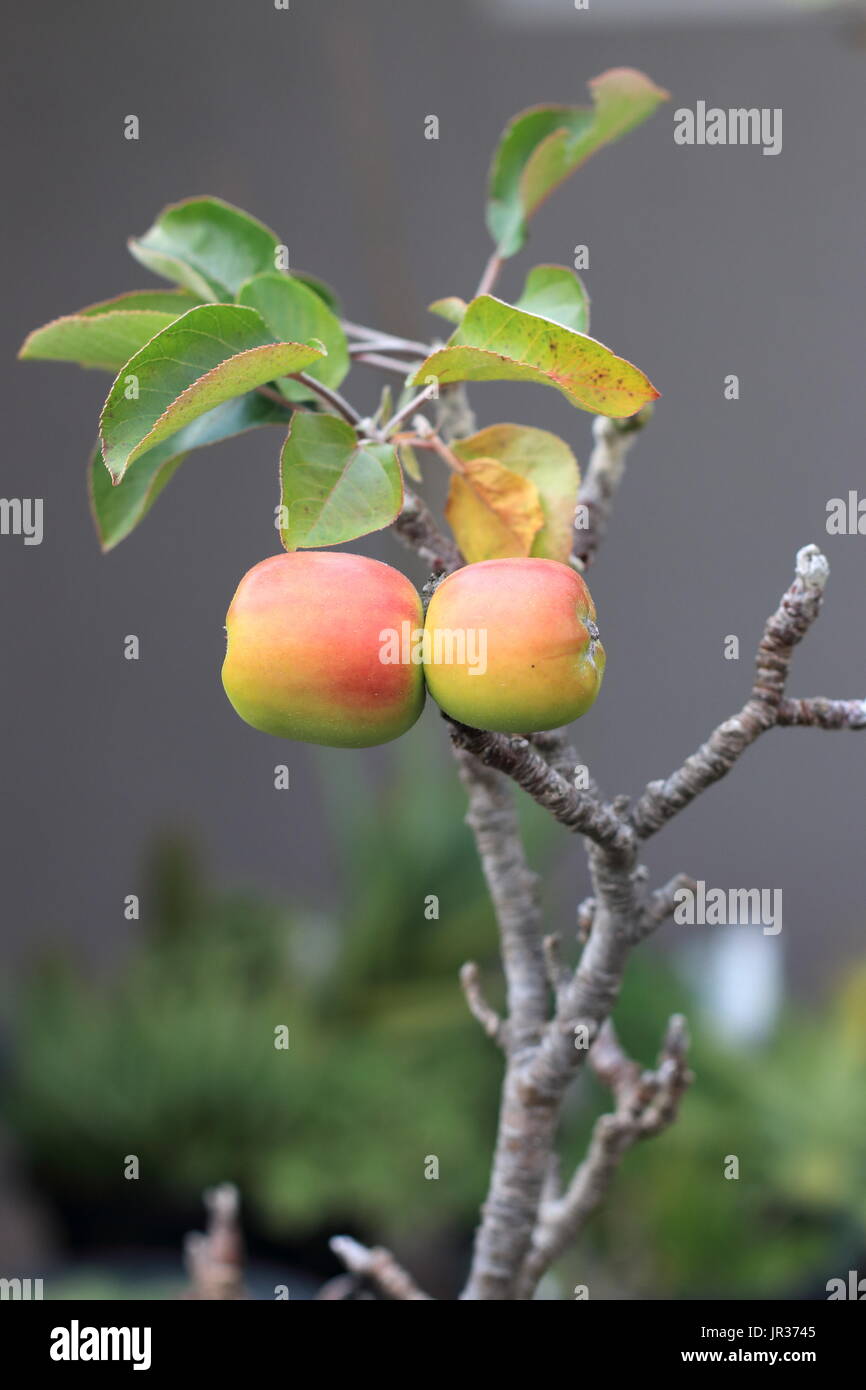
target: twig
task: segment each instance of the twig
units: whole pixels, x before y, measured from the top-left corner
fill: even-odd
[[[605,806],[590,792],[576,789],[534,749],[527,737],[505,735],[476,730],[452,720],[448,720],[454,745],[473,754],[481,763],[505,773],[556,819],[570,829],[585,835],[600,845],[625,846],[631,843],[633,837],[629,827],[611,808]]]
[[[860,730],[866,727],[866,700],[830,700],[820,696],[807,699],[782,699],[778,707],[776,722],[778,726],[795,727],[812,727],[827,730]]]
[[[474,834],[482,867],[500,927],[507,988],[510,1049],[517,1053],[538,1039],[546,1018],[547,1002],[540,928],[541,917],[537,878],[527,864],[512,794],[507,782],[495,772],[479,765],[459,749],[456,753],[459,774],[468,794],[469,805],[466,820]]]
[[[387,434],[391,435],[403,421],[410,418],[424,402],[433,397],[438,389],[437,383],[431,382],[397,411],[387,423]]]
[[[415,365],[399,362],[391,358],[359,348],[358,351],[353,351],[352,355],[354,361],[380,369],[393,372],[400,375],[404,379],[415,370]]]
[[[639,1141],[657,1134],[674,1122],[682,1097],[693,1079],[686,1063],[688,1036],[685,1020],[678,1015],[671,1018],[656,1070],[644,1073],[622,1050],[611,1023],[606,1024],[590,1051],[590,1060],[601,1080],[612,1089],[616,1102],[615,1112],[599,1117],[586,1155],[563,1196],[542,1202],[530,1249],[523,1266],[517,1290],[517,1298],[530,1299],[543,1273],[576,1238],[605,1195],[625,1154]]]
[[[798,551],[795,580],[766,624],[756,656],[756,678],[750,697],[739,714],[723,722],[686,762],[665,780],[649,783],[629,816],[601,803],[595,794],[573,788],[560,773],[543,758],[527,737],[503,735],[476,730],[449,720],[454,743],[510,777],[562,824],[584,835],[602,847],[628,850],[633,832],[642,839],[652,835],[699,794],[730,771],[737,759],[761,734],[776,725],[858,730],[866,728],[866,700],[784,700],[784,689],[795,648],[819,614],[829,570],[825,556],[812,544]]]
[[[407,356],[405,350],[392,346],[392,340],[387,337],[356,340],[348,344],[349,356],[354,359],[370,353],[385,353],[393,362],[393,355]],[[411,354],[411,363],[417,364],[420,359],[417,355]],[[406,370],[411,369],[408,364]]]
[[[298,408],[295,403],[290,401],[277,390],[268,386],[264,385],[256,388],[257,393],[277,404],[283,407],[289,414]]]
[[[478,966],[475,962],[467,962],[461,967],[459,979],[471,1013],[481,1025],[487,1035],[497,1042],[504,1045],[505,1036],[503,1021],[494,1009],[488,1003],[483,993]]]
[[[685,890],[695,891],[697,886],[694,879],[686,874],[682,873],[675,876],[666,884],[652,894],[642,913],[640,930],[641,936],[649,935],[673,914],[677,905],[677,894]]]
[[[304,372],[290,374],[291,379],[299,382],[333,408],[334,411],[354,427],[361,423],[362,418],[358,411],[336,391]]]
[[[424,502],[409,487],[404,487],[404,497],[403,506],[393,525],[398,538],[421,558],[429,568],[439,573],[448,573],[460,567],[464,562],[462,555],[454,542],[441,534],[432,515]]]
[[[490,293],[498,277],[504,263],[504,259],[495,252],[490,257],[487,262],[475,293],[475,297]]]
[[[819,615],[829,571],[827,560],[815,545],[807,545],[797,553],[795,579],[766,623],[756,656],[756,676],[751,694],[740,713],[722,723],[702,746],[665,780],[650,782],[635,806],[630,819],[641,839],[655,833],[703,791],[727,774],[741,755],[763,733],[778,723],[810,722],[823,727],[866,728],[859,702],[787,702],[783,705],[784,692],[794,650]],[[817,716],[819,708],[831,710],[826,724]],[[836,723],[841,708],[843,719]]]
[[[615,496],[621,484],[625,470],[625,459],[637,436],[651,418],[652,406],[645,406],[633,416],[625,419],[614,419],[603,416],[596,417],[593,425],[594,447],[579,491],[577,518],[586,525],[575,526],[574,557],[583,569],[592,563],[606,531]]]
[[[462,462],[444,440],[431,428],[429,433],[415,433],[408,441],[416,448],[435,451],[452,472],[462,474],[466,471]]]
[[[352,337],[360,339],[369,344],[395,351],[404,352],[411,356],[423,359],[430,355],[431,345],[360,325],[343,319],[342,324],[344,331]]]
[[[367,1278],[389,1299],[400,1301],[430,1301],[430,1296],[420,1288],[398,1262],[391,1252],[382,1247],[367,1248],[349,1236],[338,1236],[331,1239],[330,1247],[351,1273]]]
[[[348,1272],[344,1272],[335,1276],[320,1287],[316,1295],[316,1301],[360,1301],[365,1300],[374,1301],[374,1295],[365,1288],[365,1282],[362,1277]]]
[[[191,1300],[224,1301],[244,1300],[248,1297],[243,1280],[243,1243],[240,1229],[238,1189],[232,1184],[225,1183],[204,1192],[204,1201],[207,1213],[207,1225],[205,1234],[195,1232],[188,1234],[184,1247],[185,1259],[190,1285],[184,1297]]]

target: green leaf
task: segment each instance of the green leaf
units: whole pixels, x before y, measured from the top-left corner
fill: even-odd
[[[360,443],[349,424],[332,416],[295,413],[281,456],[281,541],[287,551],[336,545],[387,527],[398,515],[403,501],[402,479],[395,451],[390,444]]]
[[[104,460],[115,479],[121,478],[129,466],[152,447],[223,402],[277,378],[303,369],[325,356],[318,348],[291,342],[275,343],[259,313],[247,307],[232,305],[202,305],[191,310],[155,336],[127,362],[116,379],[103,409],[100,425]]]
[[[150,270],[185,287],[203,299],[213,301],[233,300],[241,285],[255,274],[275,268],[278,239],[271,230],[241,210],[214,197],[202,197],[167,206],[144,236],[130,239],[128,244],[132,255]]]
[[[580,480],[579,468],[573,452],[562,439],[545,430],[510,424],[498,424],[484,429],[469,437],[453,442],[450,448],[464,464],[476,460],[496,460],[502,467],[534,484],[541,506],[544,524],[534,537],[529,554],[534,557],[554,559],[567,563],[572,550],[574,518]],[[461,543],[461,548],[468,561],[473,558]],[[452,484],[459,481],[455,474]]]
[[[92,316],[124,310],[147,310],[170,314],[174,319],[202,302],[195,294],[185,290],[146,290],[129,292],[91,305],[78,311],[79,315]]]
[[[22,360],[46,360],[75,362],[83,367],[108,370],[115,373],[155,335],[175,321],[176,315],[153,311],[106,311],[93,315],[84,312],[59,318],[33,331],[24,342],[18,354]]]
[[[84,307],[74,314],[61,317],[30,333],[19,351],[19,358],[26,360],[52,360],[77,362],[84,367],[101,368],[115,372],[157,332],[199,303],[198,299],[188,291],[133,291]],[[99,318],[99,323],[89,322]]]
[[[422,474],[415,451],[404,440],[396,444],[397,454],[402,470],[415,482],[420,484],[423,480]]]
[[[621,68],[605,72],[589,82],[593,107],[554,106],[531,108],[516,116],[503,133],[491,165],[488,193],[487,224],[500,256],[508,257],[518,252],[526,240],[528,220],[547,196],[598,149],[616,140],[649,117],[668,94],[635,69]]]
[[[339,387],[351,367],[346,337],[338,319],[314,290],[294,278],[272,271],[255,276],[241,286],[237,297],[239,303],[255,309],[261,316],[276,339],[283,341],[305,342],[316,338],[324,344],[328,355],[311,367],[309,374],[329,386]],[[310,391],[299,382],[280,382],[280,388],[290,401],[310,399]]]
[[[107,552],[125,538],[146,515],[164,487],[189,452],[265,424],[285,424],[287,410],[256,392],[252,392],[219,405],[145,453],[120,482],[114,485],[97,446],[88,468],[91,508],[102,549]]]
[[[579,277],[570,268],[554,265],[540,265],[529,271],[522,293],[516,302],[516,307],[560,324],[578,333],[587,334],[589,329],[589,296]]]
[[[466,311],[467,306],[466,301],[457,296],[449,296],[435,301],[428,306],[428,311],[441,317],[454,324],[460,323]]]
[[[339,316],[341,311],[341,305],[337,294],[328,284],[317,277],[305,272],[293,271],[292,278],[296,281],[300,281],[315,293],[335,315]]]
[[[389,384],[386,383],[382,389],[380,400],[374,419],[380,427],[384,427],[391,418],[394,412],[393,393]]]
[[[414,385],[423,385],[433,375],[442,386],[459,381],[520,380],[553,386],[578,408],[619,418],[633,415],[642,405],[660,395],[638,368],[618,357],[598,341],[507,304],[493,296],[483,295],[472,301],[463,320],[445,347],[434,352],[416,372]]]

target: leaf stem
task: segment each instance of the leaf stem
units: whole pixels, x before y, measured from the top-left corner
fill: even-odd
[[[431,350],[430,345],[383,332],[343,320],[342,327],[349,335],[362,340],[367,346],[405,352],[425,358],[429,355]]]
[[[290,374],[290,379],[298,381],[331,406],[336,413],[353,426],[359,425],[362,419],[361,415],[334,389],[326,386],[322,383],[304,372]]]
[[[423,437],[413,435],[407,438],[406,442],[417,448],[434,450],[452,471],[462,474],[466,471],[462,463],[450,447],[443,441],[439,435],[434,433],[429,436]]]
[[[504,264],[504,259],[495,251],[490,257],[486,264],[477,288],[475,292],[475,297],[490,293]]]
[[[414,368],[414,364],[403,363],[377,353],[367,352],[364,346],[350,349],[352,356],[355,361],[363,364],[398,373],[405,378]]]
[[[411,399],[399,410],[394,414],[388,424],[387,432],[389,436],[393,434],[395,430],[402,422],[410,417],[421,405],[435,394],[438,388],[438,382],[430,382],[424,389]]]
[[[257,393],[279,405],[283,406],[286,410],[290,412],[295,408],[294,403],[291,402],[276,389],[265,385],[263,385],[257,388]]]

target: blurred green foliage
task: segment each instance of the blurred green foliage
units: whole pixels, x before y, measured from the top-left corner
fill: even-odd
[[[166,841],[153,858],[138,947],[121,972],[101,983],[57,956],[40,964],[17,1001],[8,1106],[21,1149],[43,1188],[93,1201],[135,1200],[129,1189],[147,1189],[150,1199],[189,1202],[214,1181],[236,1180],[263,1227],[281,1239],[351,1221],[385,1239],[471,1229],[485,1187],[495,1123],[500,1062],[497,1052],[469,1018],[455,977],[464,959],[480,960],[497,997],[494,926],[450,761],[414,736],[379,786],[348,784],[335,758],[321,759],[342,908],[325,917],[210,888],[186,845]],[[651,1064],[670,1012],[691,1014],[697,1079],[676,1126],[628,1155],[609,1199],[558,1279],[643,1297],[787,1295],[839,1271],[863,1247],[866,1219],[866,967],[849,974],[844,990],[820,1016],[787,1016],[768,1045],[735,1051],[714,1041],[665,956],[651,948],[637,954],[630,970],[617,1019],[630,1053]],[[569,1104],[564,1169],[576,1162],[607,1096],[589,1082]],[[530,807],[526,827],[536,864],[571,843]],[[123,1182],[124,1156],[140,1158],[140,1182]],[[274,1029],[290,1029],[290,1050],[274,1049]],[[439,1181],[424,1179],[426,1156],[439,1158]],[[723,1177],[728,1154],[739,1157],[739,1180]],[[429,893],[439,894],[439,920],[424,917]]]
[[[495,961],[495,931],[451,761],[428,729],[374,786],[346,780],[344,766],[325,754],[320,761],[334,842],[321,848],[333,861],[343,906],[330,916],[274,906],[243,893],[213,892],[185,844],[165,841],[154,856],[142,902],[140,944],[120,973],[103,981],[57,954],[41,962],[17,1002],[13,1032],[13,1070],[8,1105],[12,1125],[42,1186],[114,1202],[134,1188],[197,1204],[201,1187],[232,1178],[275,1236],[317,1228],[333,1213],[387,1233],[445,1228],[480,1200],[495,1123],[498,1056],[469,1017],[456,978],[465,958]],[[122,1182],[123,1158],[130,1153],[140,1159],[140,1182]],[[439,1181],[424,1179],[425,1156],[439,1158]],[[289,1028],[290,1049],[275,1049],[275,1028]],[[439,896],[439,920],[425,916],[425,900]]]
[[[632,961],[618,1017],[621,1036],[631,1055],[651,1062],[669,1014],[686,1009],[693,1034],[691,1061],[696,1077],[675,1126],[633,1150],[626,1158],[608,1202],[588,1227],[584,1245],[566,1261],[561,1276],[569,1285],[587,1282],[590,1268],[617,1296],[709,1298],[820,1296],[826,1280],[862,1260],[866,1244],[866,963],[850,971],[842,988],[819,1014],[789,1007],[768,1043],[734,1047],[719,1042],[665,959],[650,951]],[[576,1162],[590,1130],[585,1121],[569,1137],[570,1156]],[[738,1158],[738,1178],[725,1177],[729,1156]],[[593,1113],[605,1104],[597,1089]]]

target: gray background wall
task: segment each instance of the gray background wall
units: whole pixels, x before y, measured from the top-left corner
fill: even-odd
[[[580,728],[584,754],[608,790],[635,789],[674,766],[746,695],[760,625],[789,581],[795,549],[813,538],[826,545],[833,571],[826,612],[796,660],[793,693],[866,694],[865,538],[825,536],[825,501],[863,484],[863,98],[866,55],[852,27],[827,16],[734,27],[683,23],[501,27],[489,5],[294,0],[287,14],[264,0],[151,0],[145,7],[94,0],[16,7],[2,61],[4,160],[3,496],[44,496],[47,532],[41,548],[0,537],[2,624],[3,936],[13,958],[52,935],[69,941],[101,969],[137,928],[123,921],[122,897],[139,886],[141,853],[153,831],[168,821],[199,834],[224,882],[255,881],[286,898],[333,899],[314,754],[255,735],[234,718],[219,685],[224,610],[242,572],[276,547],[271,524],[278,436],[269,432],[227,443],[188,462],[142,528],[109,557],[99,555],[87,510],[83,469],[108,379],[67,366],[16,364],[13,355],[27,330],[59,313],[150,281],[124,249],[167,201],[207,191],[246,207],[282,233],[294,263],[338,284],[351,317],[417,336],[437,331],[423,306],[444,293],[470,294],[489,248],[482,220],[483,180],[496,135],[513,111],[540,100],[583,101],[586,79],[611,65],[638,65],[673,93],[673,103],[625,142],[591,163],[537,216],[529,248],[500,282],[503,295],[515,294],[530,263],[570,260],[575,243],[589,244],[595,335],[645,368],[664,396],[640,446],[593,582],[610,658],[605,694]],[[795,989],[827,977],[863,942],[863,780],[866,738],[785,730],[765,738],[733,775],[658,839],[649,858],[659,876],[683,868],[713,884],[784,888],[785,938]],[[687,149],[673,145],[673,109],[696,103],[784,108],[784,150],[776,159],[749,148]],[[473,394],[481,423],[510,418],[560,431],[586,459],[590,422],[551,391],[481,386]],[[332,766],[347,778],[366,777],[377,755],[344,752]],[[359,368],[346,390],[372,408],[377,378]],[[563,835],[563,882],[583,878],[572,844]],[[293,791],[273,791],[273,764],[288,760]],[[368,548],[403,565],[405,554],[387,537]],[[723,638],[741,636],[742,661],[722,660]],[[124,634],[140,635],[141,661],[123,660]],[[723,400],[723,377],[740,375],[741,401]],[[123,140],[125,114],[140,116],[141,141]],[[422,138],[428,113],[440,116],[439,142]]]

